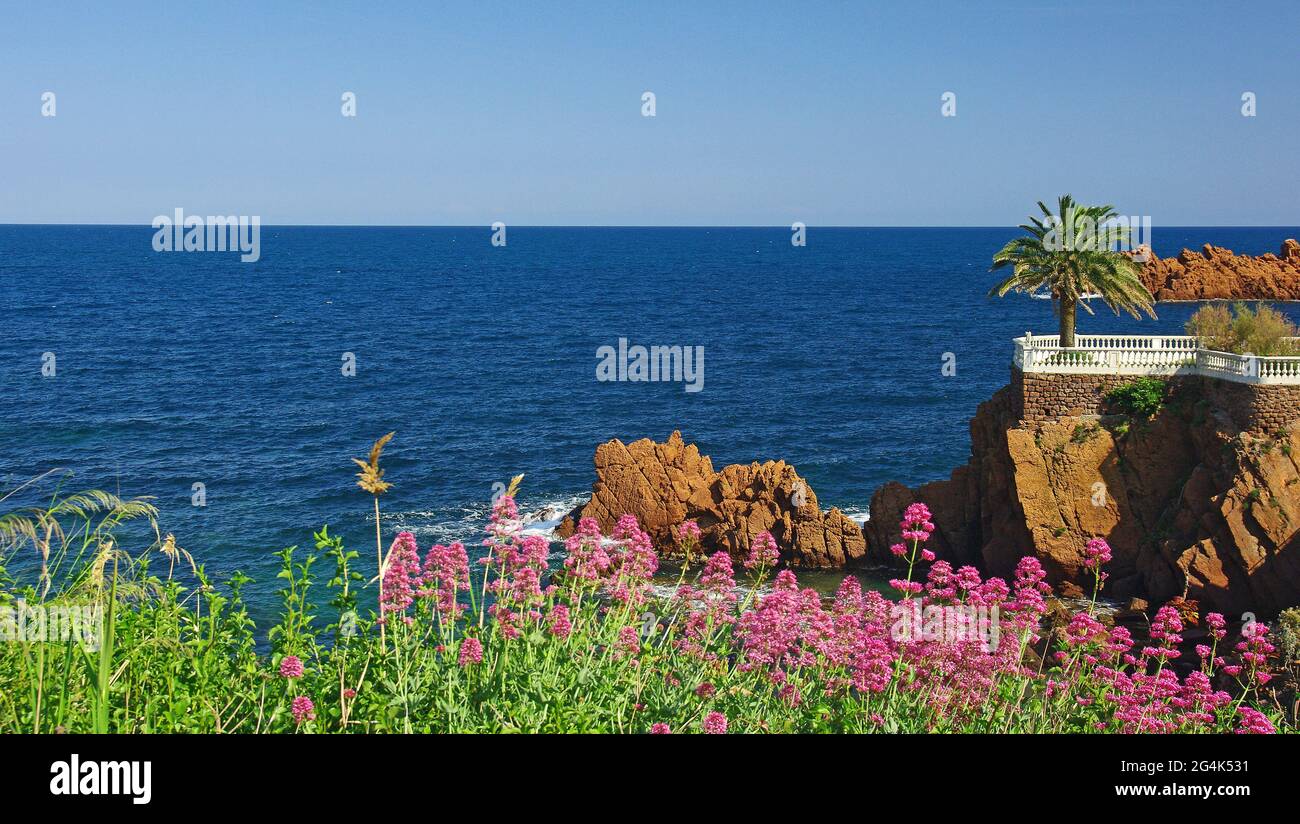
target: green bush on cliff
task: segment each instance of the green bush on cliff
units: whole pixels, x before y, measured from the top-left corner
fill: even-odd
[[[1111,408],[1118,412],[1135,418],[1148,419],[1154,416],[1163,405],[1166,392],[1166,382],[1156,378],[1141,378],[1130,383],[1119,386],[1106,393],[1105,398]]]
[[[1283,356],[1300,354],[1300,347],[1294,338],[1300,337],[1300,330],[1281,313],[1261,303],[1253,309],[1244,303],[1238,302],[1230,309],[1223,304],[1207,305],[1198,310],[1184,326],[1188,334],[1200,337],[1204,348],[1237,354],[1253,354],[1259,356]]]

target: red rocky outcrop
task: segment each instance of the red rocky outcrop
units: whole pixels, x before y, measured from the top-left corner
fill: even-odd
[[[1300,300],[1300,243],[1293,239],[1286,239],[1278,256],[1271,253],[1260,256],[1236,255],[1230,250],[1205,244],[1200,254],[1185,248],[1177,257],[1162,259],[1154,256],[1148,247],[1141,247],[1137,253],[1147,258],[1140,277],[1157,301],[1228,299],[1259,300]]]
[[[1028,423],[1017,419],[1016,386],[1008,386],[980,407],[971,424],[972,457],[948,479],[913,489],[892,482],[874,492],[867,532],[870,560],[890,562],[888,546],[898,540],[897,523],[903,509],[915,499],[927,502],[937,527],[929,546],[942,558],[1008,577],[1022,555],[1038,556],[1053,583],[1066,594],[1088,594],[1091,579],[1082,566],[1084,544],[1095,535],[1107,538],[1115,553],[1105,594],[1118,598],[1141,597],[1156,604],[1181,595],[1224,613],[1270,615],[1300,603],[1300,424],[1269,432],[1242,431],[1208,380],[1182,383],[1168,406],[1150,422],[1130,422],[1126,431],[1120,419],[1083,416]]]
[[[763,530],[773,533],[785,563],[801,567],[844,567],[863,559],[867,547],[860,526],[837,509],[821,512],[814,492],[784,460],[729,466],[715,472],[709,458],[700,454],[695,444],[686,444],[677,431],[664,443],[644,438],[626,445],[615,439],[597,447],[595,458],[597,476],[590,501],[574,510],[556,530],[561,537],[572,535],[580,518],[592,517],[607,534],[622,514],[634,514],[659,548],[671,551],[678,542],[673,529],[684,520],[695,520],[702,530],[701,545],[706,554],[725,549],[737,560],[743,560],[754,537]]]

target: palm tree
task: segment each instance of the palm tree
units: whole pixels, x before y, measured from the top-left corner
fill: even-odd
[[[992,272],[1009,265],[1013,268],[1011,276],[990,291],[990,296],[1002,297],[1010,291],[1032,293],[1046,290],[1050,294],[1059,317],[1060,346],[1067,349],[1075,346],[1076,311],[1083,296],[1094,292],[1117,316],[1122,310],[1139,319],[1143,311],[1155,320],[1154,299],[1139,277],[1141,267],[1133,258],[1111,248],[1129,241],[1129,227],[1111,222],[1118,217],[1112,206],[1081,206],[1067,194],[1059,198],[1057,215],[1040,201],[1041,218],[1029,216],[1030,225],[1019,226],[1028,233],[1011,241],[993,256]],[[1084,300],[1083,309],[1092,315],[1092,308]]]

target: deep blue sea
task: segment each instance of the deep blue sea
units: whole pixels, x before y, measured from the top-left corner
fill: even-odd
[[[788,228],[509,228],[506,247],[493,247],[487,227],[427,228],[262,227],[260,261],[242,264],[235,253],[155,253],[148,227],[0,226],[0,490],[56,467],[73,472],[64,489],[98,488],[157,498],[162,524],[220,580],[239,568],[257,579],[258,611],[267,611],[279,547],[311,544],[311,531],[326,523],[366,557],[373,535],[369,499],[356,488],[352,463],[379,434],[397,431],[383,461],[393,488],[383,499],[386,531],[413,529],[424,547],[437,538],[477,539],[495,483],[526,472],[520,503],[525,512],[577,503],[591,489],[595,445],[609,439],[664,438],[676,428],[721,465],[782,457],[808,479],[823,503],[864,517],[872,489],[891,478],[913,484],[942,477],[968,457],[967,423],[978,404],[1007,381],[1013,335],[1056,330],[1050,301],[987,298],[990,256],[1017,231],[1010,228],[809,229],[806,247],[792,247]],[[597,382],[597,348],[630,344],[704,346],[703,390],[687,393],[681,383]],[[1208,242],[1253,254],[1277,250],[1298,228],[1156,228],[1155,249],[1164,256]],[[1159,322],[1082,315],[1080,331],[1178,332],[1195,305],[1161,304]],[[57,376],[41,375],[45,352],[55,353]],[[355,353],[356,376],[341,374],[343,353]],[[206,486],[206,507],[191,505],[194,483]],[[956,375],[942,376],[944,353],[955,355]]]

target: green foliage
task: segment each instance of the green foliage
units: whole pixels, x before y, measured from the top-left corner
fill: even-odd
[[[1089,422],[1077,424],[1072,432],[1071,439],[1071,443],[1078,444],[1086,443],[1099,433],[1100,429],[1098,424]]]
[[[1278,646],[1281,652],[1281,661],[1290,664],[1300,664],[1300,607],[1294,607],[1279,614],[1277,624],[1277,630]]]
[[[1293,339],[1300,336],[1300,330],[1281,313],[1264,304],[1256,304],[1254,309],[1241,301],[1229,307],[1223,304],[1212,304],[1201,307],[1185,324],[1187,334],[1201,337],[1203,348],[1237,354],[1252,354],[1263,357],[1295,355],[1300,353],[1300,345]]]
[[[1105,394],[1105,399],[1112,409],[1120,413],[1139,419],[1149,419],[1155,416],[1161,408],[1166,396],[1167,384],[1158,378],[1141,378],[1132,382],[1116,387]]]
[[[790,667],[785,682],[803,698],[789,701],[773,684],[769,670],[740,666],[735,623],[696,619],[669,598],[639,604],[606,598],[574,577],[547,591],[536,607],[543,616],[567,605],[571,632],[555,633],[545,621],[523,622],[518,638],[507,634],[473,602],[460,620],[442,621],[429,598],[417,598],[408,621],[390,620],[385,645],[373,620],[344,624],[366,588],[342,539],[322,527],[305,556],[293,547],[280,551],[280,615],[268,632],[270,653],[260,652],[242,592],[251,579],[236,571],[223,587],[212,583],[201,565],[183,580],[155,576],[149,561],[164,545],[157,541],[133,558],[124,552],[111,556],[99,590],[70,584],[33,603],[49,606],[91,605],[100,609],[100,644],[89,648],[76,638],[0,641],[0,732],[284,733],[310,732],[645,732],[655,721],[669,722],[674,732],[698,731],[710,711],[725,714],[732,731],[809,732],[1086,732],[1120,727],[1102,706],[1106,686],[1083,681],[1078,696],[1049,692],[1044,679],[1015,667],[999,673],[967,712],[943,711],[930,691],[898,689],[919,675],[900,659],[882,692],[852,688],[849,670],[817,653],[817,664]],[[334,562],[334,574],[324,583],[340,620],[325,626],[315,619],[313,566],[319,554]],[[1009,631],[1003,639],[1013,660],[1028,660],[1030,636]],[[459,655],[467,644],[481,644],[481,661],[462,667]],[[1238,722],[1234,709],[1222,711],[1215,728],[1226,731]],[[0,575],[0,594],[34,596]],[[286,656],[301,659],[301,675],[281,674]],[[293,701],[312,701],[312,712],[294,716]],[[732,614],[745,611],[756,599],[752,591]],[[685,568],[678,583],[698,583]],[[470,592],[483,592],[482,582],[472,581]],[[682,651],[687,638],[698,652]]]

